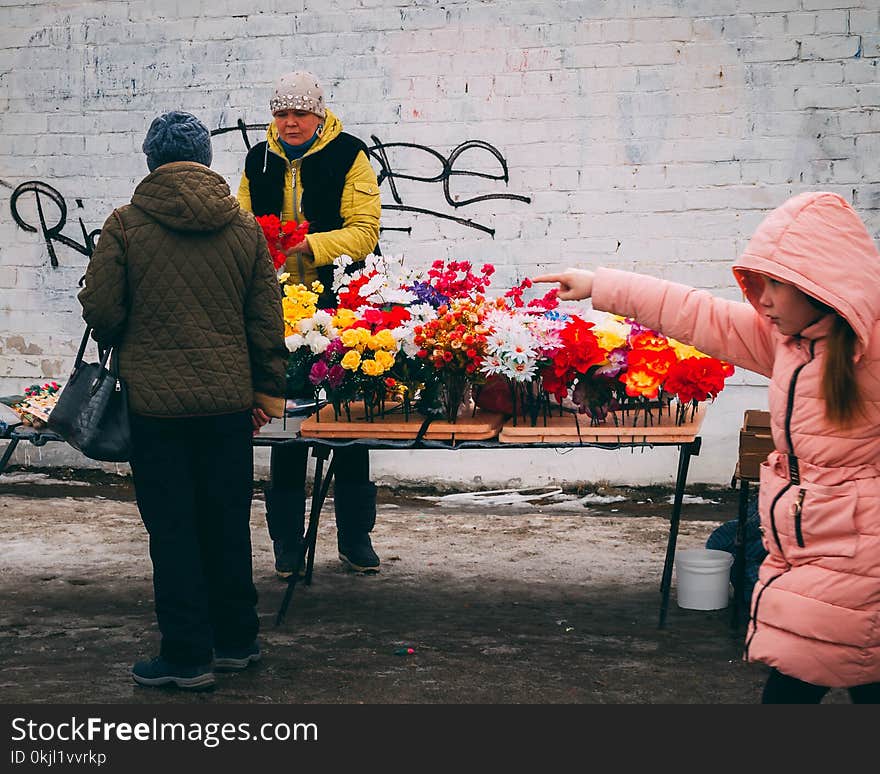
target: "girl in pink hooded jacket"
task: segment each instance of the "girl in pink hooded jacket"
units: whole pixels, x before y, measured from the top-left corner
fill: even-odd
[[[768,551],[752,596],[744,657],[773,667],[762,695],[764,703],[818,703],[830,688],[847,687],[853,702],[880,703],[880,255],[863,222],[843,198],[833,193],[809,192],[793,197],[765,218],[732,270],[749,303],[728,301],[701,290],[632,273],[601,268],[594,272],[574,269],[536,277],[535,282],[560,282],[559,297],[564,300],[592,297],[593,307],[631,317],[709,354],[771,378],[768,397],[775,448],[761,468],[759,506],[764,544]]]

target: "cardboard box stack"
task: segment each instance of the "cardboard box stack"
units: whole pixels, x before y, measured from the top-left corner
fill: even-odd
[[[770,428],[770,415],[768,411],[746,410],[744,417],[743,426],[740,431],[739,450],[739,477],[758,480],[760,464],[765,461],[769,453],[775,450]]]

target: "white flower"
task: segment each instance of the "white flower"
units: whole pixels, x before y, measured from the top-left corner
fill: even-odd
[[[332,289],[337,294],[343,287],[347,287],[353,277],[345,272],[346,267],[354,262],[350,256],[346,255],[341,255],[335,259],[333,263],[334,267],[334,275]]]
[[[300,333],[295,333],[285,338],[285,343],[289,351],[293,352],[305,345],[305,339]]]
[[[321,354],[326,350],[330,343],[330,339],[314,329],[308,333],[306,335],[304,340],[314,354]]]
[[[384,303],[407,305],[412,304],[417,298],[414,293],[403,288],[391,288],[384,291],[383,296]]]

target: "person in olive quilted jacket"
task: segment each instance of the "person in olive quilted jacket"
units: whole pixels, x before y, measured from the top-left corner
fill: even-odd
[[[209,130],[191,114],[174,111],[155,118],[143,144],[150,173],[137,185],[130,203],[114,211],[104,225],[79,295],[85,319],[99,344],[117,346],[120,373],[129,389],[133,447],[131,465],[138,507],[150,538],[156,612],[161,638],[159,657],[133,665],[134,681],[151,686],[171,684],[184,689],[207,689],[215,683],[214,669],[241,670],[260,658],[249,522],[253,488],[252,433],[272,417],[283,414],[286,358],[280,288],[263,233],[250,214],[243,212],[222,177],[209,169],[212,156]]]

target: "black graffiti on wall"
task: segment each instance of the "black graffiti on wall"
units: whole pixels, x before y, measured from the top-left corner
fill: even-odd
[[[507,161],[497,148],[482,140],[468,140],[455,147],[447,157],[431,147],[413,143],[397,142],[385,143],[375,135],[371,135],[372,145],[368,146],[368,154],[379,164],[378,182],[380,187],[387,181],[394,204],[384,202],[381,210],[418,213],[458,223],[494,236],[495,230],[474,220],[431,209],[412,206],[406,204],[397,184],[398,179],[424,183],[440,183],[446,204],[455,210],[477,202],[493,200],[508,200],[531,203],[530,197],[511,193],[488,193],[464,199],[456,199],[449,188],[454,177],[474,177],[507,184],[509,180]],[[388,152],[395,149],[410,149],[424,156],[424,161],[438,166],[434,174],[410,174],[399,171]],[[462,168],[459,160],[468,151],[481,151],[499,170],[494,173]],[[248,133],[252,130],[265,131],[267,124],[247,124],[240,118],[235,127],[223,127],[212,131],[212,136],[239,131],[248,150],[251,146]],[[411,231],[409,228],[390,228],[386,226],[381,230]]]
[[[68,209],[66,201],[60,192],[46,183],[39,181],[27,181],[17,186],[12,193],[10,203],[13,219],[23,230],[34,233],[42,233],[48,250],[52,267],[59,265],[54,245],[57,242],[73,249],[82,254],[90,257],[93,253],[100,230],[87,231],[82,219],[78,219],[82,235],[81,243],[61,233],[67,224]],[[28,194],[33,194],[39,224],[32,224],[26,221],[19,210],[19,201]],[[77,197],[76,202],[79,208],[83,207],[82,200]],[[45,205],[51,204],[55,211]],[[47,217],[47,208],[49,213],[52,217]]]
[[[497,148],[482,140],[468,140],[455,147],[448,157],[430,147],[413,143],[385,143],[372,134],[368,154],[380,166],[377,178],[380,186],[387,183],[392,202],[382,204],[383,212],[391,211],[416,213],[454,222],[494,236],[495,230],[488,225],[447,212],[409,205],[400,191],[398,180],[441,185],[445,202],[454,211],[480,201],[509,200],[531,203],[530,197],[511,193],[487,193],[463,199],[456,198],[451,191],[451,182],[457,177],[480,178],[495,182],[509,183],[507,161]],[[82,238],[81,242],[62,233],[67,224],[68,208],[64,197],[59,191],[45,182],[33,180],[19,184],[13,191],[10,202],[12,215],[16,223],[25,231],[42,234],[48,250],[52,267],[59,267],[55,243],[62,244],[90,257],[94,251],[100,229],[88,231],[82,219],[78,218]],[[437,166],[433,174],[415,174],[401,171],[393,159],[395,149],[407,149],[423,156],[420,160]],[[470,151],[480,152],[497,167],[497,172],[485,172],[461,167],[460,157]],[[236,125],[212,130],[213,136],[239,131],[246,149],[250,149],[249,131],[266,131],[267,124],[247,124],[240,118]],[[38,222],[30,223],[20,210],[19,203],[30,200],[32,194]],[[382,230],[411,233],[411,227],[382,225]],[[83,208],[82,199],[76,198],[77,207]]]

